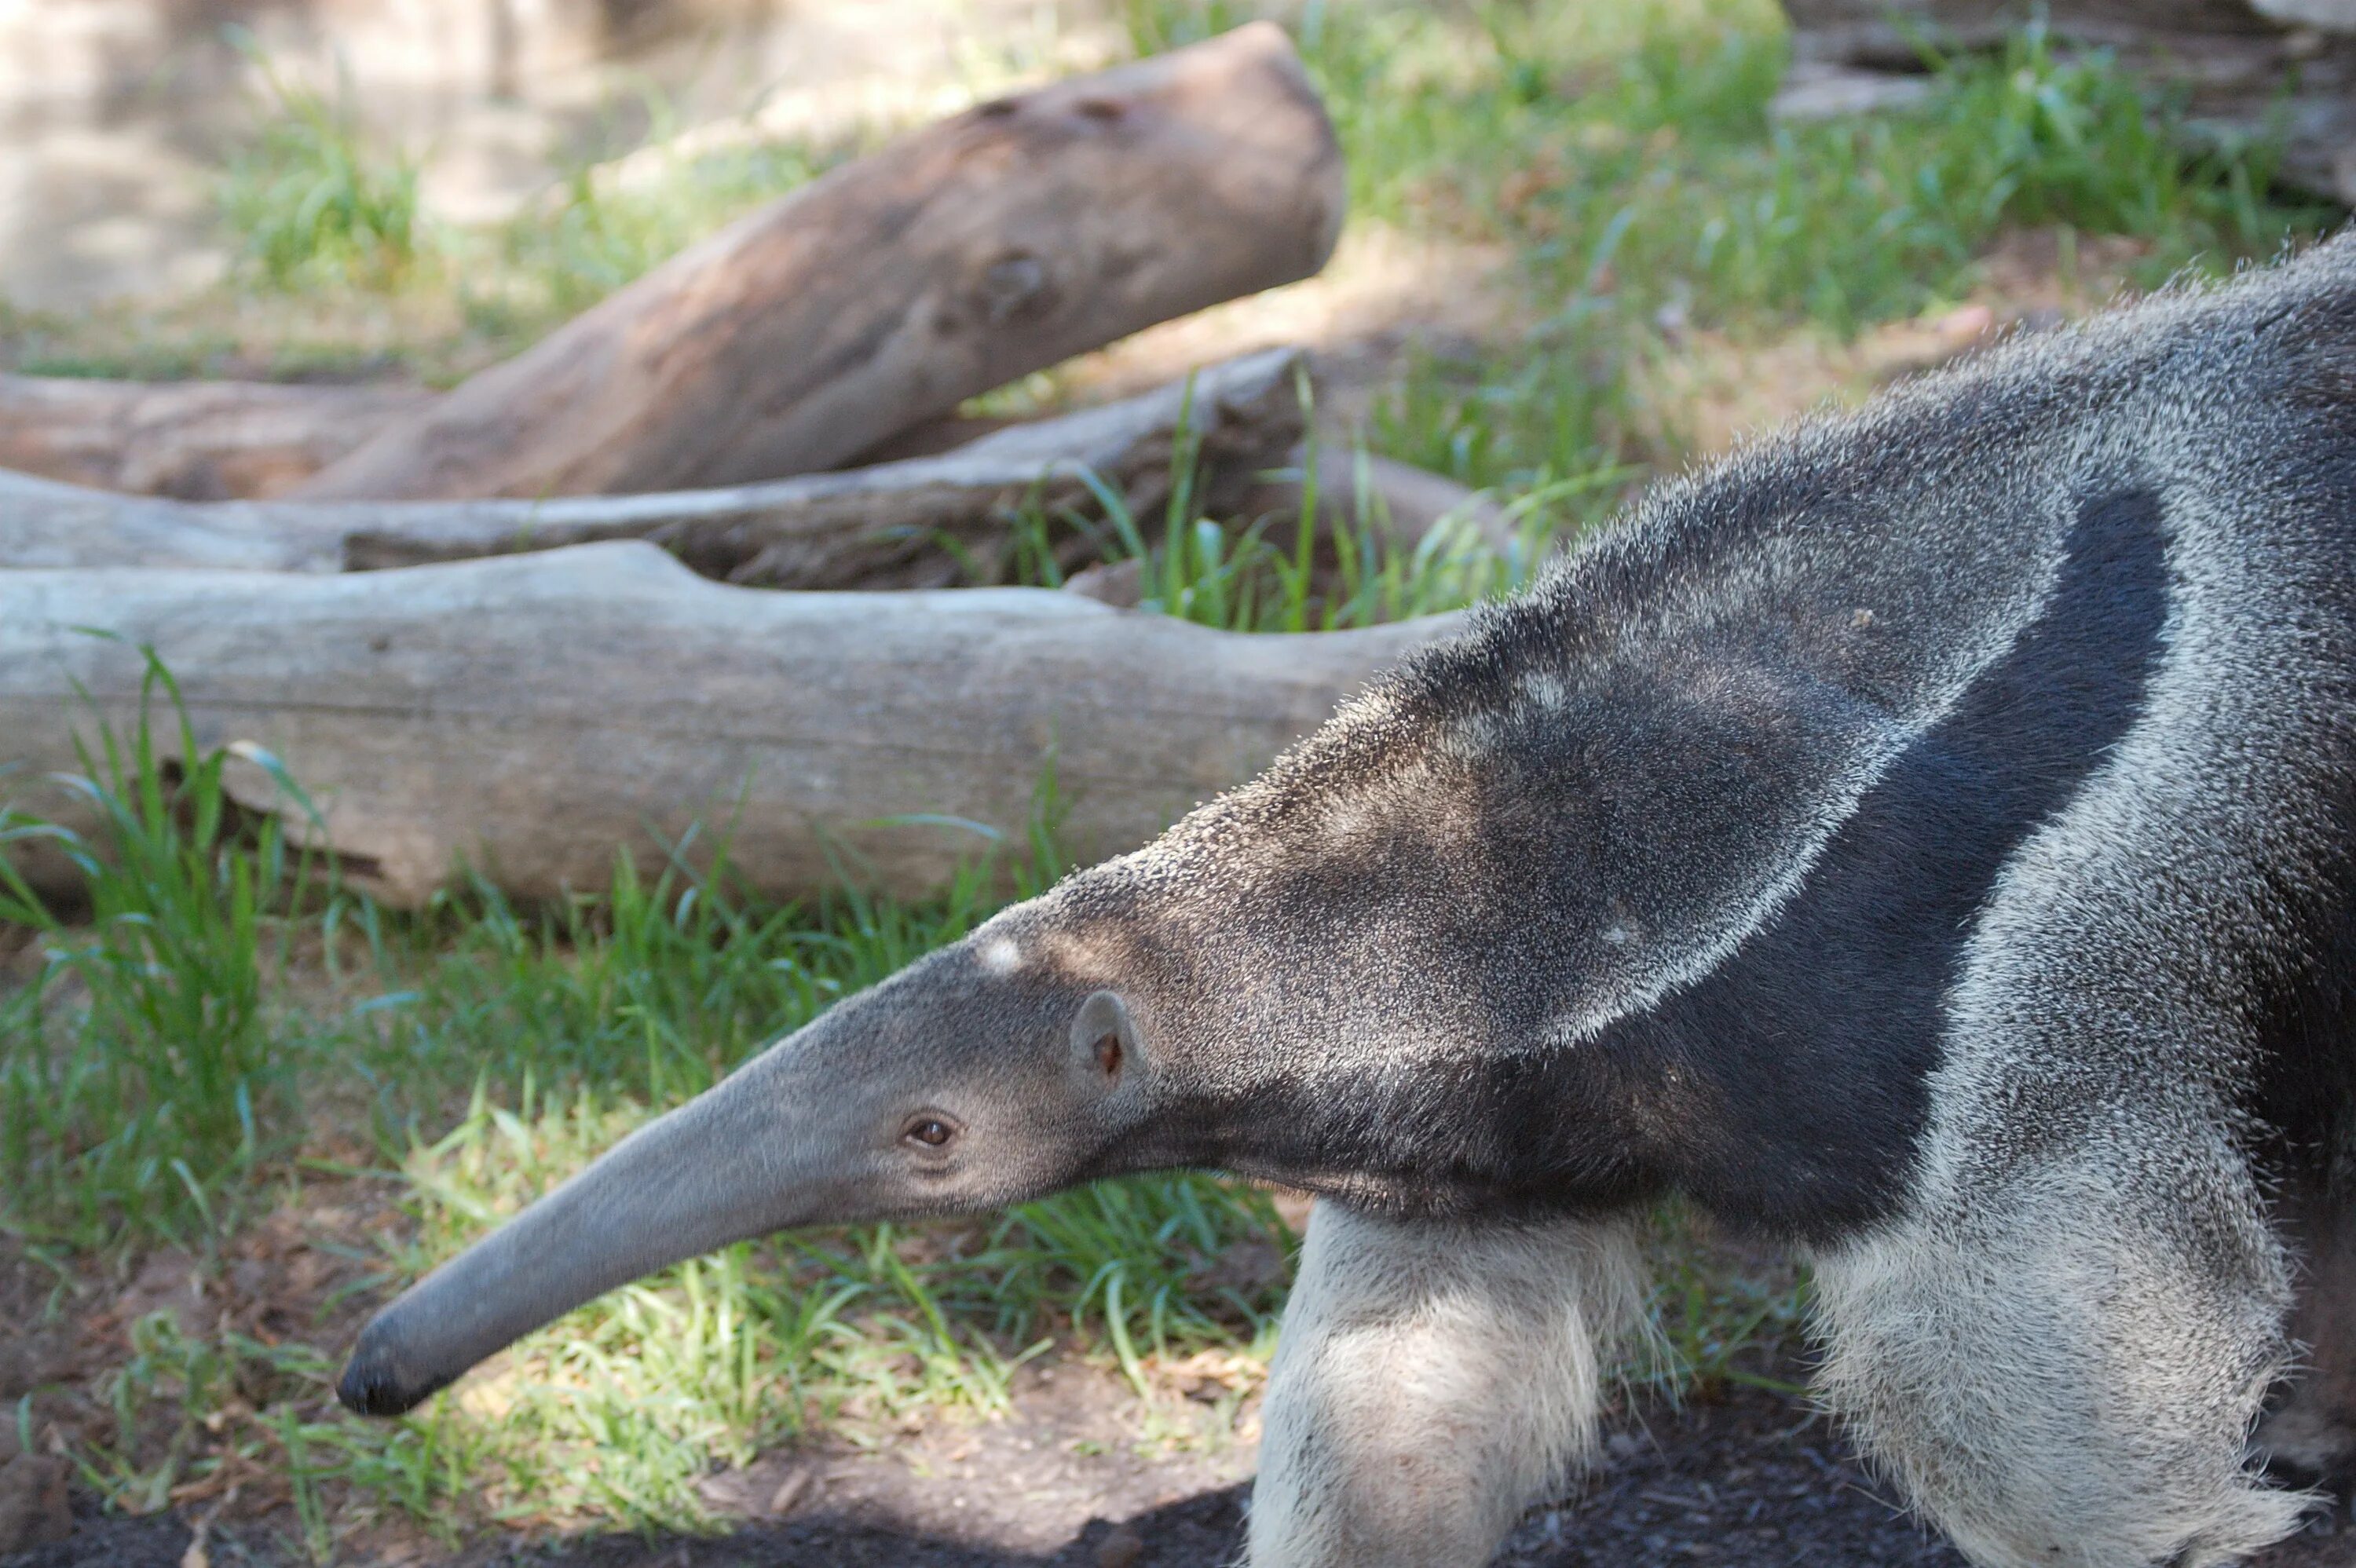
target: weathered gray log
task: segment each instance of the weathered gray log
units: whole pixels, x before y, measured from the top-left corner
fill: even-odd
[[[2038,18],[2061,43],[2111,48],[2129,69],[2185,92],[2195,131],[2254,136],[2279,129],[2285,137],[2282,177],[2303,188],[2343,204],[2356,205],[2356,0],[1783,0],[1794,27],[1793,56],[1795,81],[1809,96],[1825,101],[1874,97],[1867,83],[1827,83],[1821,74],[1828,68],[1864,68],[1883,72],[1920,69],[1923,43],[1952,48],[1989,48]]]
[[[1036,589],[863,594],[753,592],[697,578],[653,546],[629,540],[539,555],[353,575],[117,571],[0,573],[0,773],[22,802],[78,822],[72,795],[27,782],[77,766],[71,735],[102,715],[120,731],[134,715],[143,644],[151,645],[181,684],[200,746],[251,741],[280,757],[322,808],[323,843],[357,881],[403,905],[424,900],[463,859],[521,898],[601,887],[624,847],[648,864],[697,823],[727,835],[736,872],[761,894],[795,897],[852,880],[894,895],[934,892],[995,833],[1020,843],[1050,767],[1066,808],[1063,841],[1089,857],[1140,844],[1197,800],[1248,777],[1374,672],[1453,624],[1446,617],[1356,632],[1290,636],[1237,635]],[[238,766],[230,782],[244,805],[303,824],[260,769]]]
[[[824,469],[996,386],[1159,321],[1313,273],[1330,254],[1344,211],[1343,164],[1328,119],[1281,30],[1263,23],[1161,57],[980,106],[831,173],[681,254],[509,362],[479,374],[419,414],[394,423],[300,488],[310,498],[536,496],[731,484]]]
[[[312,530],[303,519],[317,523],[317,510],[266,502],[190,503],[153,496],[127,496],[0,470],[0,570],[139,566],[303,571],[339,571],[342,531],[331,526]]]
[[[198,500],[267,496],[284,491],[353,450],[391,420],[421,409],[436,396],[425,389],[403,386],[284,385],[230,381],[157,383],[0,375],[0,467],[96,488]]]
[[[1003,536],[1011,510],[1033,496],[1047,507],[1089,501],[1086,473],[1113,486],[1140,515],[1160,507],[1169,492],[1176,432],[1183,422],[1196,443],[1201,474],[1213,493],[1240,493],[1259,471],[1280,466],[1302,429],[1298,352],[1277,348],[1210,367],[1180,382],[1110,404],[1001,431],[942,455],[742,487],[637,496],[435,502],[171,502],[25,480],[0,485],[0,568],[187,566],[310,571],[364,570],[539,549],[618,538],[647,538],[663,545],[705,575],[747,584],[809,588],[945,586],[957,565],[940,541],[991,549]]]
[[[704,575],[745,585],[810,588],[918,588],[951,586],[960,570],[944,539],[972,551],[997,548],[1018,506],[1095,507],[1089,475],[1112,487],[1140,517],[1160,509],[1173,490],[1173,456],[1182,424],[1188,432],[1207,500],[1242,493],[1258,472],[1279,466],[1303,427],[1299,353],[1277,348],[1220,364],[1145,394],[1044,421],[1012,426],[941,454],[740,488],[651,496],[412,505],[349,535],[344,557],[347,569],[376,569],[626,537],[652,539]]]

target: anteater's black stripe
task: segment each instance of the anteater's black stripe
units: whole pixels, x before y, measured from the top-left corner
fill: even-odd
[[[1938,1061],[1944,998],[1957,977],[1965,944],[2003,865],[2029,833],[2062,809],[2136,719],[2159,657],[2170,593],[2160,501],[2147,491],[2093,498],[2081,507],[2053,593],[2009,653],[1971,686],[1955,709],[1901,755],[1831,841],[1796,897],[1712,976],[1611,1031],[1599,1044],[1612,1064],[1613,1099],[1632,1106],[1644,1142],[1627,1150],[1633,1161],[1734,1223],[1820,1240],[1886,1214],[1899,1196],[1926,1118],[1928,1076]]]
[[[1943,720],[1898,757],[1828,843],[1794,897],[1712,975],[1566,1049],[1530,1049],[1558,991],[1542,972],[1562,944],[1547,912],[1558,902],[1593,920],[1608,906],[1593,886],[1552,887],[1595,872],[1577,837],[1595,807],[1577,721],[1560,725],[1553,754],[1496,786],[1519,810],[1520,852],[1492,870],[1518,880],[1491,901],[1529,918],[1483,936],[1502,971],[1496,1005],[1508,1025],[1463,1057],[1393,1078],[1337,1107],[1312,1076],[1255,1090],[1253,1148],[1219,1151],[1230,1166],[1292,1176],[1324,1169],[1351,1172],[1358,1199],[1407,1211],[1480,1212],[1596,1211],[1677,1189],[1733,1225],[1825,1241],[1890,1212],[1901,1195],[1926,1119],[1929,1076],[1939,1058],[1943,1008],[1971,930],[2002,867],[2029,833],[2064,805],[2135,721],[2159,656],[2170,595],[2160,504],[2139,490],[2093,497],[2079,508],[2056,581],[2040,614]],[[1301,896],[1328,910],[1397,896],[1392,884],[1334,867]],[[1412,842],[1389,848],[1410,870],[1393,880],[1444,886],[1443,867],[1414,862]],[[1644,833],[1677,834],[1677,821],[1645,818]]]

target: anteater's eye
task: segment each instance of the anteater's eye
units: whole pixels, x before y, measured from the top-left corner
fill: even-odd
[[[1108,1032],[1097,1040],[1094,1049],[1095,1059],[1101,1072],[1108,1078],[1117,1075],[1122,1063],[1122,1045],[1118,1033]]]
[[[950,1141],[955,1135],[955,1130],[949,1124],[937,1117],[922,1117],[912,1122],[903,1135],[907,1139],[930,1147],[939,1147]]]

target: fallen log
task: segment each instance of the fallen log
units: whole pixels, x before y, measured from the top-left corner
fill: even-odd
[[[340,532],[329,528],[315,533],[301,530],[302,518],[285,515],[276,502],[188,503],[154,496],[126,496],[0,470],[0,569],[31,570],[137,566],[321,571],[340,570]]]
[[[397,386],[289,385],[229,381],[162,383],[0,375],[0,468],[102,489],[198,500],[268,496],[284,491],[350,452],[388,421],[429,404],[436,395],[422,388]]]
[[[134,720],[145,644],[180,683],[200,747],[251,741],[275,754],[318,804],[313,827],[256,766],[233,766],[230,787],[248,809],[275,813],[337,859],[351,880],[399,905],[419,904],[465,860],[519,898],[604,887],[618,849],[649,863],[699,824],[729,840],[731,863],[751,891],[785,899],[853,881],[901,897],[936,892],[995,836],[1020,843],[1050,770],[1066,809],[1062,842],[1088,858],[1141,844],[1197,800],[1250,776],[1372,673],[1454,624],[1451,616],[1348,633],[1278,636],[1233,635],[1048,591],[1009,589],[867,595],[754,592],[701,580],[645,542],[614,542],[541,555],[351,575],[115,571],[0,573],[0,766],[21,804],[85,828],[84,802],[24,782],[77,767],[72,735],[102,717],[122,734]],[[36,861],[33,872],[56,886],[59,867]]]
[[[1302,430],[1299,353],[1280,348],[1226,362],[1143,395],[1039,421],[1012,426],[937,455],[725,491],[645,496],[411,506],[347,536],[346,569],[370,570],[632,536],[659,543],[703,575],[742,585],[810,588],[926,588],[952,586],[961,569],[948,544],[971,556],[1002,543],[1015,507],[1032,502],[1047,510],[1095,504],[1090,476],[1121,495],[1133,515],[1147,516],[1162,507],[1173,486],[1173,452],[1184,427],[1206,504],[1243,493],[1260,471],[1277,466]]]
[[[415,411],[440,394],[422,387],[368,384],[203,380],[164,382],[0,374],[0,468],[93,488],[186,499],[258,499],[279,496],[368,440],[393,414]],[[870,466],[946,452],[1024,421],[1013,415],[950,415],[916,424],[862,450],[840,467]]]
[[[1901,74],[1921,71],[1926,49],[1991,49],[2030,23],[2044,27],[2057,46],[2110,49],[2126,69],[2181,94],[2187,112],[2184,127],[2197,141],[2278,139],[2280,180],[2343,205],[2356,205],[2356,5],[2346,0],[1783,0],[1793,27],[1793,78],[1778,101],[1787,118],[1900,101],[1911,95]]]
[[[669,261],[521,354],[391,425],[298,488],[310,499],[534,496],[732,484],[824,469],[994,387],[1154,323],[1315,272],[1330,253],[1343,217],[1343,165],[1329,121],[1281,30],[1262,22],[1170,54],[979,106],[824,176]]]
[[[626,537],[659,542],[704,575],[750,585],[814,588],[945,586],[958,568],[945,539],[969,550],[997,546],[1013,509],[1033,496],[1048,508],[1090,501],[1087,474],[1112,486],[1141,516],[1160,507],[1170,492],[1173,454],[1182,423],[1189,432],[1211,501],[1244,491],[1260,471],[1279,466],[1302,430],[1298,352],[1277,348],[1207,368],[1184,380],[1111,404],[1005,429],[940,455],[743,487],[636,496],[434,502],[180,502],[116,495],[26,479],[0,484],[0,568],[217,567],[316,572],[369,570],[549,549]]]

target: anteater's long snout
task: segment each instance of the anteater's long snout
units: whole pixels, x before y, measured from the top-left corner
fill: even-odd
[[[516,1339],[618,1285],[731,1243],[830,1217],[842,1205],[851,1152],[840,1113],[830,1114],[792,1067],[789,1043],[752,1062],[709,1093],[638,1130],[517,1218],[405,1292],[368,1324],[337,1386],[341,1402],[355,1411],[380,1416],[404,1413]]]

